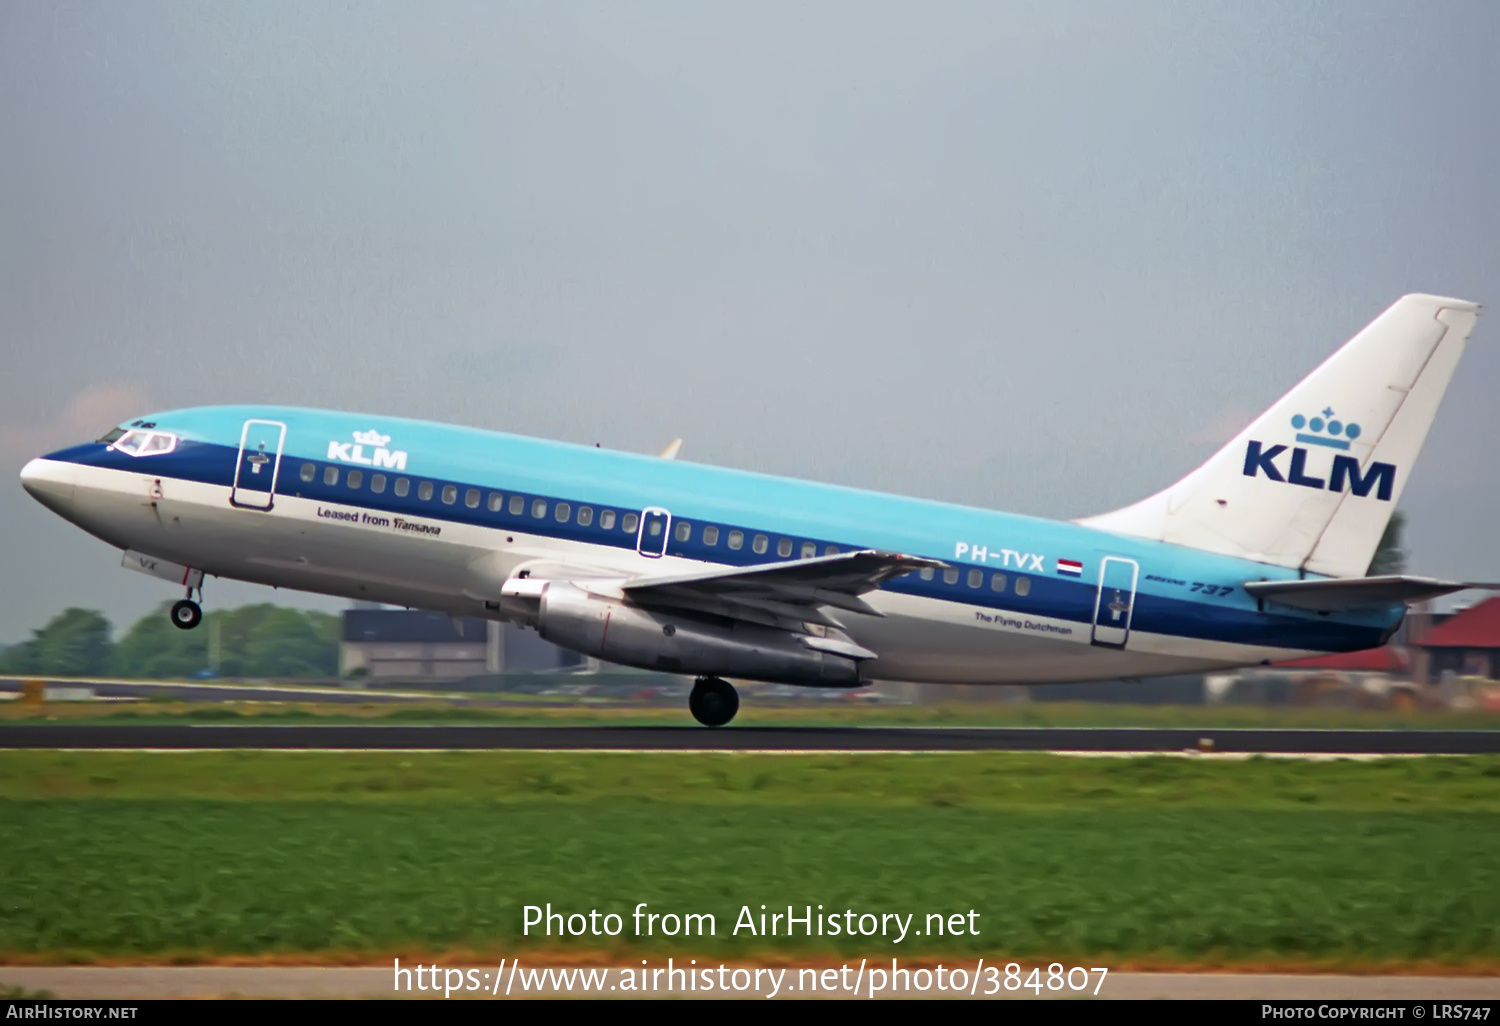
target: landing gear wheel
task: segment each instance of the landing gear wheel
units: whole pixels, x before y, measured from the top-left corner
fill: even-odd
[[[738,712],[739,698],[734,687],[722,679],[704,676],[696,681],[689,698],[689,707],[692,714],[699,723],[711,727],[717,727],[729,723]]]
[[[173,605],[170,612],[170,619],[174,626],[184,630],[190,630],[199,625],[203,617],[201,607],[195,602],[190,599],[181,599]]]

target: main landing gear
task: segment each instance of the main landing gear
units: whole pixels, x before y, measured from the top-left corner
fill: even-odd
[[[193,600],[193,588],[189,587],[186,597],[176,602],[171,608],[169,616],[173,626],[183,630],[190,630],[198,626],[204,618],[200,603]],[[198,593],[200,600],[203,593],[199,587]]]
[[[689,707],[692,714],[699,723],[711,727],[723,726],[732,720],[739,708],[739,699],[735,688],[726,681],[715,677],[702,677],[697,679],[689,697]]]

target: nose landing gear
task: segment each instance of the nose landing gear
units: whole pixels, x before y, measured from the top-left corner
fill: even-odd
[[[716,677],[703,677],[697,679],[689,697],[689,707],[692,714],[699,723],[711,727],[721,726],[731,721],[738,711],[739,699],[735,688],[726,681]]]
[[[199,602],[193,600],[193,588],[189,586],[186,597],[176,602],[171,608],[169,616],[173,626],[183,630],[190,630],[198,626],[203,618],[203,613]],[[203,597],[201,585],[198,589],[199,598]]]
[[[201,608],[195,601],[185,598],[175,603],[171,608],[170,617],[172,624],[180,629],[187,630],[195,628],[201,622],[203,615]]]

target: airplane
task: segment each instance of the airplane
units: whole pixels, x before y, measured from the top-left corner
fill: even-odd
[[[704,726],[728,724],[740,706],[732,679],[846,689],[879,680],[960,684],[1080,682],[1206,671],[1381,646],[1395,633],[1410,602],[1488,584],[1401,575],[1364,577],[1478,315],[1476,303],[1417,293],[1404,295],[1191,474],[1124,509],[1062,522],[700,465],[677,459],[678,440],[660,458],[394,417],[258,405],[203,407],[151,414],[115,427],[98,439],[31,460],[20,474],[25,489],[48,508],[123,552],[122,564],[186,588],[169,615],[180,629],[198,625],[205,576],[520,623],[566,649],[615,664],[694,676],[689,711]]]

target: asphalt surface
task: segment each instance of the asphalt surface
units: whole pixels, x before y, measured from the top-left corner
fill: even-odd
[[[277,702],[305,702],[358,704],[388,702],[432,701],[436,698],[446,698],[446,694],[366,690],[332,687],[263,686],[232,683],[141,682],[118,680],[70,680],[44,681],[47,687],[91,690],[97,698],[114,699],[166,698],[178,701],[203,702],[246,701]],[[25,681],[20,678],[0,679],[0,692],[21,693]]]
[[[617,675],[539,674],[497,687],[484,677],[421,683],[384,681],[373,687],[354,687],[338,682],[299,684],[213,680],[187,682],[108,679],[42,679],[48,689],[88,690],[96,699],[115,700],[165,699],[178,702],[264,702],[362,705],[376,703],[429,703],[437,701],[456,706],[514,705],[519,699],[529,708],[568,708],[584,698],[622,701],[640,705],[685,707],[692,682],[686,681],[639,680]],[[768,687],[757,687],[756,700],[785,702],[789,696],[798,704],[819,703],[843,697],[843,693],[818,689],[783,689],[773,695]],[[23,694],[27,678],[0,677],[0,696]]]
[[[444,1001],[444,991],[395,991],[392,967],[214,967],[0,967],[0,987],[20,987],[27,991],[45,991],[57,999],[268,998],[402,998]],[[1099,987],[1099,998],[1132,999],[1315,1001],[1319,1000],[1489,1002],[1500,999],[1500,977],[1357,976],[1211,973],[1146,973],[1110,972]],[[608,988],[591,993],[545,985],[510,997],[729,997],[765,999],[772,996],[763,980],[741,992],[624,993]],[[791,966],[782,979],[785,989],[775,996],[794,999],[813,997],[848,998],[850,993],[837,990],[808,993],[797,988],[798,969]],[[1026,1000],[1054,998],[1093,999],[1092,993],[1000,990],[993,997]],[[881,997],[916,998],[970,997],[967,993],[938,992],[935,988],[923,993],[881,993]],[[455,990],[451,996],[495,1000],[490,993]],[[1418,1018],[1408,1008],[1405,1020]],[[618,970],[611,970],[611,979],[618,979]]]
[[[1482,754],[1500,752],[1500,730],[1342,730],[1091,728],[1039,728],[729,727],[721,728],[640,726],[636,727],[380,725],[80,725],[0,725],[0,749],[93,749],[478,750],[932,752],[987,751],[1178,752],[1356,755]]]

